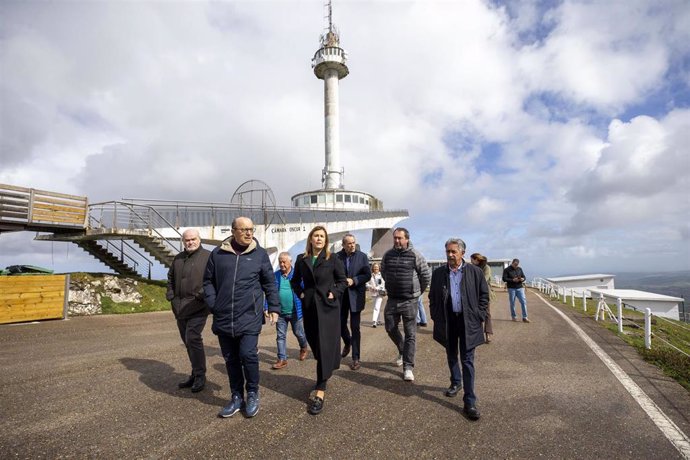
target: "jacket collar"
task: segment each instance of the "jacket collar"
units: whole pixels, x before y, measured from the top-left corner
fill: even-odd
[[[252,251],[257,248],[258,244],[257,240],[253,237],[252,241],[245,251],[240,254],[237,253],[232,246],[232,240],[234,240],[234,236],[231,236],[225,240],[221,244],[220,249],[224,251],[239,255],[248,253]]]

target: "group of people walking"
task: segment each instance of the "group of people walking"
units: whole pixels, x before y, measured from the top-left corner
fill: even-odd
[[[445,244],[447,264],[431,272],[423,255],[412,246],[407,229],[397,227],[393,233],[393,247],[385,253],[380,263],[370,267],[368,257],[358,249],[354,235],[347,234],[342,238],[342,251],[333,254],[326,227],[316,226],[309,232],[304,253],[298,255],[293,266],[291,255],[283,251],[278,258],[279,269],[274,273],[268,255],[255,238],[253,222],[248,217],[238,217],[232,221],[232,236],[211,251],[202,248],[198,230],[190,228],[183,233],[184,251],[176,256],[169,271],[167,294],[192,366],[191,376],[177,386],[201,392],[205,385],[205,355],[201,337],[208,313],[213,315],[212,331],[217,336],[228,374],[231,395],[229,403],[218,412],[219,417],[231,417],[241,410],[248,419],[257,415],[260,408],[258,338],[264,322],[277,326],[277,359],[272,368],[278,370],[288,366],[286,341],[289,324],[299,343],[299,359],[304,361],[310,348],[316,361],[316,381],[308,399],[308,413],[316,415],[323,411],[328,381],[345,357],[352,353],[350,368],[355,372],[361,368],[361,316],[369,290],[373,298],[372,326],[377,327],[383,298],[387,299],[384,311],[384,328],[397,349],[397,365],[403,368],[403,381],[414,381],[418,301],[428,287],[430,316],[433,321],[433,338],[444,346],[451,377],[446,396],[454,397],[463,389],[464,412],[472,421],[480,418],[474,391],[474,350],[480,344],[491,341],[492,332],[489,305],[491,299],[490,270],[482,254],[472,254],[472,263],[464,262],[465,244],[460,238],[450,238]],[[511,283],[524,281],[524,275],[512,273]],[[511,310],[514,319],[514,297],[524,300],[524,293],[511,296]],[[523,303],[523,320],[527,320],[526,309]]]

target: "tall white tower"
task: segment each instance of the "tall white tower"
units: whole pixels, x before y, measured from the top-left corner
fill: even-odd
[[[326,13],[327,25],[325,33],[321,37],[321,48],[317,50],[312,60],[312,66],[315,76],[324,81],[324,107],[325,129],[325,166],[322,173],[322,185],[324,189],[344,189],[344,171],[340,164],[339,111],[339,80],[346,77],[350,73],[346,64],[347,55],[344,49],[340,48],[339,34],[332,21],[332,9],[331,0],[326,2]]]
[[[325,0],[325,31],[320,37],[320,46],[312,59],[312,66],[315,76],[324,81],[325,152],[325,165],[322,171],[322,189],[298,193],[291,198],[293,206],[329,210],[366,211],[383,210],[383,203],[371,194],[362,191],[346,190],[344,184],[344,170],[341,166],[340,158],[339,111],[339,80],[346,77],[350,73],[346,64],[347,54],[340,46],[338,32],[332,21],[332,7],[331,0]]]

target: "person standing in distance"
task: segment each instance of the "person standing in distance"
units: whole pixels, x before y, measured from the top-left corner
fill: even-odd
[[[372,320],[372,327],[376,328],[380,324],[378,320],[380,312],[380,308],[384,298],[387,294],[384,281],[380,271],[380,266],[377,262],[371,265],[372,275],[370,281],[366,284],[370,292],[374,302]]]
[[[277,361],[272,365],[272,369],[278,370],[288,366],[286,345],[288,324],[291,324],[293,333],[297,339],[300,349],[299,360],[302,361],[306,358],[308,350],[304,329],[301,301],[293,291],[290,283],[294,273],[291,256],[288,252],[281,252],[278,257],[279,265],[279,269],[274,274],[279,294],[281,309],[276,325]],[[266,304],[265,316],[269,316]]]
[[[230,417],[242,409],[248,418],[254,417],[259,411],[259,380],[258,337],[262,329],[264,296],[265,294],[271,325],[277,321],[280,311],[280,302],[271,263],[267,253],[253,237],[254,231],[253,221],[246,217],[238,217],[233,220],[231,237],[222,242],[220,246],[214,249],[209,257],[204,277],[204,290],[206,302],[213,316],[212,330],[218,337],[220,348],[226,364],[231,392],[230,402],[217,413],[219,417]],[[247,397],[246,406],[244,402],[244,392],[246,388]]]
[[[328,380],[332,375],[333,371],[339,368],[341,359],[340,346],[340,298],[347,286],[345,271],[339,258],[330,253],[328,235],[324,227],[316,226],[309,233],[304,254],[298,256],[295,265],[295,272],[291,282],[292,288],[302,301],[305,331],[308,342],[317,363],[317,376],[314,395],[310,400],[308,412],[314,416],[322,412]]]
[[[356,247],[355,235],[347,234],[342,239],[343,249],[336,254],[345,267],[347,286],[341,301],[341,337],[344,343],[344,347],[341,356],[346,357],[352,348],[352,362],[350,366],[351,370],[359,370],[361,366],[360,359],[361,331],[360,332],[361,313],[364,309],[366,300],[366,284],[371,278],[371,270],[367,256]],[[348,313],[350,317],[351,334],[347,327]]]
[[[389,336],[398,349],[398,358],[396,364],[403,367],[403,380],[408,381],[415,381],[413,372],[415,360],[416,338],[416,319],[418,311],[418,299],[426,289],[430,280],[430,270],[424,256],[411,245],[408,229],[400,227],[395,229],[393,233],[394,247],[385,253],[381,262],[381,269],[385,282],[388,298],[384,312],[385,328]],[[404,339],[399,330],[399,323],[403,319]]]
[[[206,381],[206,360],[202,334],[209,312],[204,301],[203,278],[210,252],[201,246],[201,242],[198,229],[190,228],[183,232],[184,251],[176,255],[168,272],[166,298],[171,304],[181,338],[186,348],[192,371],[188,379],[178,384],[179,389],[190,388],[193,393],[199,392],[204,389]]]
[[[476,396],[474,390],[475,371],[474,366],[474,352],[476,347],[485,343],[482,323],[485,319],[489,302],[489,292],[483,271],[475,265],[467,263],[463,260],[466,245],[460,238],[451,238],[444,244],[448,264],[434,270],[432,277],[429,295],[431,317],[434,322],[433,329],[433,338],[445,347],[452,382],[444,394],[449,397],[455,397],[460,389],[464,387],[463,410],[469,419],[477,421],[480,417],[480,413],[476,406]]]
[[[531,322],[528,318],[525,291],[523,283],[526,279],[525,275],[521,267],[519,267],[519,259],[515,258],[509,266],[504,269],[502,277],[502,280],[507,283],[507,288],[509,296],[509,300],[511,317],[513,321],[518,321],[516,316],[515,305],[515,297],[519,299],[521,305],[522,321],[526,323]]]

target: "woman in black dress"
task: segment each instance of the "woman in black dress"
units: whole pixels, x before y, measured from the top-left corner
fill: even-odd
[[[320,413],[323,409],[326,385],[334,370],[339,368],[341,357],[340,324],[340,297],[348,285],[342,261],[328,250],[329,241],[326,229],[320,225],[312,229],[308,236],[305,253],[298,256],[295,265],[295,270],[291,283],[293,290],[302,300],[302,306],[305,334],[310,347],[317,362],[317,378],[314,397],[310,400],[309,413],[315,415]]]

